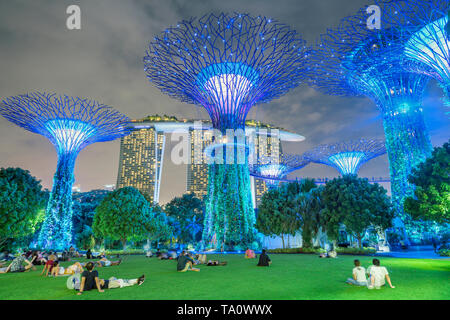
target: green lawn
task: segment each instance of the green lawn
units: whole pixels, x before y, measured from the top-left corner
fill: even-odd
[[[129,278],[137,277],[144,273],[147,279],[143,285],[120,289],[112,289],[100,294],[96,291],[87,292],[81,296],[77,296],[75,292],[67,289],[65,284],[67,277],[48,278],[38,275],[43,268],[38,266],[38,271],[18,274],[0,274],[0,299],[152,299],[178,299],[205,300],[212,299],[227,300],[302,299],[347,299],[351,300],[368,299],[450,299],[450,260],[429,260],[386,258],[381,259],[382,265],[386,266],[390,272],[395,289],[385,287],[380,290],[370,290],[345,284],[345,280],[350,277],[354,256],[341,256],[337,259],[320,259],[315,255],[279,255],[271,254],[273,265],[268,268],[255,267],[256,260],[246,260],[237,255],[215,256],[210,257],[228,261],[228,267],[214,267],[200,266],[201,272],[176,273],[176,261],[161,261],[154,258],[147,259],[141,256],[126,256],[122,265],[98,269],[102,278],[116,277]],[[366,268],[371,262],[372,257],[358,257]]]

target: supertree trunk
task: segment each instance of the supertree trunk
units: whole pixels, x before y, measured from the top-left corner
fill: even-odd
[[[59,154],[57,168],[53,181],[53,186],[47,206],[45,219],[38,239],[38,246],[44,249],[55,249],[59,250],[66,249],[72,244],[72,218],[73,214],[72,207],[72,189],[74,181],[74,167],[77,154]]]
[[[203,241],[206,247],[218,249],[224,245],[225,248],[232,248],[237,245],[241,246],[251,246],[256,239],[255,225],[256,221],[254,209],[252,203],[248,164],[235,164],[209,164],[208,196],[206,206],[206,213],[204,222]]]
[[[414,228],[414,224],[410,216],[404,211],[403,206],[406,197],[413,196],[414,192],[414,186],[410,184],[407,179],[412,169],[427,158],[432,153],[432,147],[428,131],[425,124],[423,114],[419,105],[408,104],[405,110],[406,105],[394,105],[385,112],[383,116],[383,123],[385,132],[387,148],[390,166],[391,188],[393,206],[401,222],[397,219],[400,226],[407,234],[410,238],[410,232]]]

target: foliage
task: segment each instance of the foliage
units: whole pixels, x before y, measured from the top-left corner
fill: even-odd
[[[360,255],[371,255],[376,253],[376,249],[371,247],[367,248],[366,247],[362,248],[344,247],[338,247],[335,249],[337,253],[341,254]]]
[[[78,234],[83,233],[86,227],[92,228],[93,220],[95,214],[95,210],[101,202],[111,191],[105,190],[93,190],[89,192],[77,193],[73,193],[73,233],[76,239],[78,238]]]
[[[34,233],[39,223],[43,221],[46,196],[39,181],[35,177],[31,176],[30,172],[19,168],[0,168],[0,247],[10,239],[16,239],[30,235]]]
[[[171,225],[174,225],[174,232],[178,239],[182,243],[196,243],[201,235],[203,229],[204,211],[204,202],[200,199],[196,197],[194,193],[183,194],[181,197],[176,197],[164,206],[164,210],[168,216],[172,219]]]
[[[284,248],[272,249],[268,250],[269,253],[284,254],[305,254],[322,253],[326,252],[326,250],[321,248],[313,248],[309,247],[305,248]]]
[[[438,252],[439,255],[442,256],[446,257],[450,257],[450,249],[440,249]]]
[[[319,232],[321,225],[321,212],[324,208],[322,198],[323,187],[318,188],[313,188],[307,192],[303,192],[298,195],[295,199],[298,211],[301,216],[302,224],[302,233],[303,247],[312,247],[312,240]],[[311,187],[310,182],[304,185]]]
[[[83,230],[79,233],[77,233],[75,239],[77,248],[85,250],[89,249],[93,249],[95,245],[95,240],[93,232],[91,227],[84,225]]]
[[[418,219],[431,220],[440,223],[450,223],[450,140],[441,147],[434,149],[431,157],[414,168],[408,178],[409,182],[415,185],[414,196],[406,198],[404,206],[405,211],[409,213],[413,218]]]
[[[104,238],[108,238],[122,241],[124,250],[127,240],[137,241],[145,239],[155,228],[154,214],[151,210],[149,203],[138,190],[132,187],[126,187],[117,190],[107,195],[96,209],[96,213],[94,217],[93,226],[93,230],[96,235]]]
[[[342,177],[334,179],[326,184],[323,194],[326,207],[324,211],[324,220],[327,231],[332,239],[337,239],[336,232],[342,222],[345,226],[347,231],[358,239],[358,243],[360,248],[362,247],[362,239],[367,229],[371,226],[378,228],[385,229],[391,226],[393,217],[393,213],[389,199],[386,194],[386,190],[377,184],[370,184],[367,179],[363,179],[359,178],[355,175],[346,175]]]
[[[171,239],[174,233],[174,228],[169,224],[169,220],[166,214],[159,205],[155,204],[152,208],[153,216],[153,223],[151,224],[151,228],[148,235],[148,239],[150,240],[163,241],[167,241]]]

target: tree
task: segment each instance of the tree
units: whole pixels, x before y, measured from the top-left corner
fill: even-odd
[[[27,236],[34,233],[39,223],[43,221],[45,213],[44,213],[46,196],[39,181],[27,171],[20,168],[0,168],[0,248],[10,239],[15,239]]]
[[[204,209],[204,202],[200,199],[196,197],[194,193],[187,193],[180,197],[176,197],[164,206],[164,210],[168,216],[173,218],[175,220],[179,231],[178,238],[182,243],[196,243],[201,235],[203,229]]]
[[[371,226],[382,228],[386,228],[390,226],[393,217],[393,213],[390,201],[386,194],[386,190],[377,184],[371,185],[367,179],[358,178],[356,175],[344,175],[346,176],[334,179],[326,184],[323,194],[323,198],[325,202],[324,218],[322,220],[331,239],[336,240],[338,235],[339,226],[342,222],[350,234],[357,238],[359,247],[362,248],[362,239],[367,229]]]
[[[301,191],[310,188],[303,184],[298,182],[292,182],[294,183],[284,184],[278,188],[270,190],[263,195],[261,203],[258,210],[258,215],[256,223],[256,228],[263,234],[267,236],[281,236],[283,248],[285,248],[285,235],[293,235],[300,229],[301,223],[301,216],[299,215],[295,200],[297,196]]]
[[[125,250],[127,240],[139,241],[145,239],[155,228],[154,214],[152,211],[148,202],[138,190],[132,187],[124,187],[113,192],[107,195],[96,209],[96,213],[94,217],[93,226],[93,230],[95,235],[116,240],[121,240]]]
[[[152,208],[153,216],[153,222],[149,231],[148,239],[156,241],[167,241],[171,239],[173,235],[174,231],[174,227],[169,224],[169,220],[166,214],[159,205],[155,204]]]
[[[450,223],[450,141],[441,147],[434,149],[432,156],[413,169],[408,179],[409,182],[415,185],[414,196],[406,198],[404,206],[406,212],[410,214],[414,219],[418,220],[422,219],[435,221],[438,223]]]
[[[321,212],[323,209],[322,197],[323,187],[318,188],[315,184],[313,185],[317,187],[311,189],[307,192],[302,192],[296,197],[296,201],[297,209],[300,214],[302,218],[302,233],[303,247],[312,247],[312,240],[319,232],[321,225]]]
[[[91,230],[95,213],[95,210],[101,202],[111,191],[105,190],[93,190],[89,192],[75,193],[73,195],[73,229],[74,238],[77,239],[79,234],[83,233],[83,236],[87,237],[88,232],[85,230]]]

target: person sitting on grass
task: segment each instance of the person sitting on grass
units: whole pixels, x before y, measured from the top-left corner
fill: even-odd
[[[23,272],[27,272],[31,270],[36,270],[36,267],[32,264],[33,260],[31,262],[25,258],[25,254],[21,254],[21,255],[13,260],[9,266],[0,270],[0,273],[6,273],[11,272],[9,273]],[[24,263],[26,264],[24,267]]]
[[[136,284],[141,285],[145,279],[145,274],[136,279],[118,279],[112,276],[109,280],[99,279],[98,271],[94,270],[94,263],[88,262],[86,265],[86,269],[81,275],[81,279],[82,280],[78,281],[79,279],[76,275],[69,278],[67,282],[67,287],[70,289],[74,289],[80,291],[76,294],[81,295],[85,291],[96,289],[100,292],[104,292],[104,288],[105,289],[121,288],[136,285]]]
[[[371,266],[367,269],[367,273],[370,275],[369,280],[369,284],[368,288],[371,289],[375,288],[378,289],[385,285],[385,278],[391,288],[396,288],[392,284],[390,279],[389,274],[386,268],[382,266],[380,266],[380,261],[377,259],[373,259],[373,265]]]
[[[261,255],[259,257],[259,261],[257,265],[258,266],[270,266],[272,262],[267,254],[265,249],[263,249]]]
[[[227,265],[227,261],[219,262],[221,261],[213,260],[209,260],[207,264],[205,265],[210,266],[225,266]]]
[[[193,259],[188,256],[187,255],[184,250],[182,252],[178,258],[177,265],[177,271],[179,272],[194,271],[198,272],[201,270],[196,268],[191,267],[195,264],[194,263]]]
[[[245,259],[255,259],[256,257],[256,256],[254,252],[254,251],[248,248],[247,248],[245,252]]]
[[[146,253],[146,258],[150,258],[154,255],[153,254],[151,250],[147,250]]]
[[[96,263],[98,267],[102,267],[117,266],[121,264],[122,260],[123,259],[120,259],[116,261],[112,261],[108,260],[105,256],[98,261]]]
[[[83,272],[83,267],[81,263],[77,262],[76,262],[72,265],[66,268],[62,267],[59,262],[60,261],[55,261],[53,265],[53,268],[51,272],[51,276],[56,276],[54,277],[61,276],[69,276],[74,274]]]
[[[360,286],[367,286],[367,281],[365,272],[365,268],[361,266],[361,264],[359,260],[354,260],[355,269],[354,267],[352,273],[353,278],[348,278],[346,282],[353,285]]]
[[[169,254],[166,252],[164,252],[162,253],[158,256],[159,261],[160,260],[169,260],[170,258]]]
[[[196,254],[195,259],[199,262],[196,264],[207,264],[207,258],[206,254]]]

